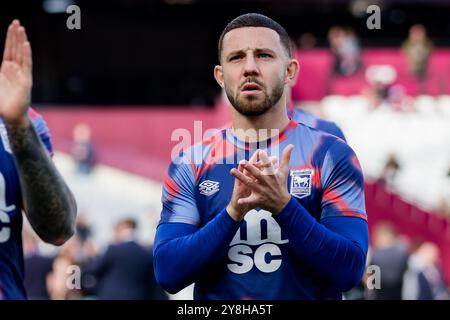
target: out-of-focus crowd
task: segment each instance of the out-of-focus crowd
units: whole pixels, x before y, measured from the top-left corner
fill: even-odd
[[[82,214],[78,220],[76,235],[71,239],[54,255],[45,255],[41,253],[38,238],[34,235],[29,227],[24,227],[23,238],[25,277],[25,286],[29,299],[52,299],[61,300],[65,299],[144,300],[151,299],[164,300],[168,298],[166,294],[157,284],[154,277],[152,252],[152,248],[141,245],[136,237],[137,222],[132,219],[124,219],[116,224],[114,232],[114,241],[101,253],[92,239],[92,231],[85,217]]]
[[[388,222],[382,222],[375,225],[372,237],[373,241],[369,250],[367,271],[359,285],[344,295],[348,300],[450,300],[450,293],[448,284],[441,269],[439,248],[434,243],[417,239],[410,239],[397,234],[395,227]]]

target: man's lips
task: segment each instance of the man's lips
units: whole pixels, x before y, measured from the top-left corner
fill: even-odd
[[[258,84],[254,83],[248,83],[244,85],[243,85],[241,89],[242,92],[253,92],[260,91],[262,90],[260,86]]]

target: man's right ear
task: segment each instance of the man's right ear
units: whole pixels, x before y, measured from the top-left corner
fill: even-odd
[[[214,76],[217,82],[220,86],[220,87],[224,88],[223,74],[223,70],[221,65],[216,65],[214,69]]]

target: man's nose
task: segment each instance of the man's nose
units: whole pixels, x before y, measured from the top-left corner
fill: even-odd
[[[244,76],[257,75],[259,72],[256,60],[253,55],[249,54],[248,54],[246,58],[245,64],[244,67]]]

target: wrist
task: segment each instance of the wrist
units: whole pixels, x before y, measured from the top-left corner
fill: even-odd
[[[239,212],[235,207],[230,204],[228,204],[226,208],[227,213],[229,214],[231,218],[237,222],[241,221],[243,219],[244,215]]]
[[[280,198],[279,204],[274,209],[272,212],[273,215],[277,215],[284,209],[291,199],[291,195],[289,193],[282,195]]]
[[[8,119],[4,119],[5,123],[5,126],[14,127],[23,129],[28,127],[30,125],[30,121],[27,115],[26,114],[16,119],[12,120]]]

